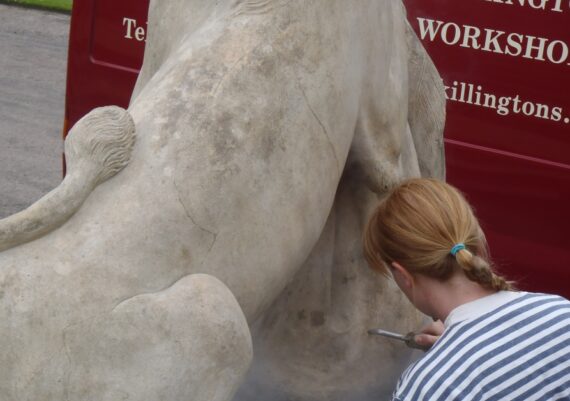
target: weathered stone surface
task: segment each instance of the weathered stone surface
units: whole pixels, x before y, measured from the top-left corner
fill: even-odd
[[[253,329],[257,362],[251,372],[263,372],[262,378],[250,377],[237,398],[267,400],[268,390],[278,399],[323,400],[365,397],[388,392],[409,354],[403,346],[367,337],[366,329],[377,326],[403,331],[416,327],[420,320],[391,283],[368,272],[361,254],[361,231],[372,206],[385,191],[403,178],[420,174],[442,176],[443,89],[436,72],[407,25],[400,1],[292,0],[164,0],[151,2],[146,59],[129,110],[136,127],[136,141],[130,162],[122,172],[97,186],[68,222],[40,238],[0,253],[0,399],[41,400],[138,400],[142,401],[229,400],[243,379],[252,354],[247,321]]]

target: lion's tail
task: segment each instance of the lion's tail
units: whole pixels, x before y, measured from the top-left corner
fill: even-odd
[[[0,221],[0,251],[31,241],[63,225],[80,207],[96,186],[121,171],[129,162],[135,139],[135,126],[129,112],[115,105],[94,109],[77,123],[66,139],[65,144],[65,151],[68,173],[60,185],[26,209]]]

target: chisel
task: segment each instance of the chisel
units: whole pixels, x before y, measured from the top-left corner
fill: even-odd
[[[373,335],[377,335],[382,336],[393,339],[399,340],[404,342],[408,347],[421,350],[426,351],[431,347],[422,345],[416,343],[414,339],[416,333],[412,332],[405,335],[403,335],[396,333],[380,329],[370,329],[367,334]]]

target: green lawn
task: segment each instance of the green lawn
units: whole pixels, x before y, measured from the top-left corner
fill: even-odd
[[[7,0],[7,2],[17,3],[19,4],[26,5],[43,8],[65,11],[70,11],[72,6],[72,0]]]

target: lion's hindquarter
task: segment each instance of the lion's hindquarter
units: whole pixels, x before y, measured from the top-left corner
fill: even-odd
[[[140,175],[161,171],[171,180],[187,216],[186,224],[194,224],[211,238],[207,253],[193,263],[192,269],[213,274],[222,279],[234,292],[248,317],[254,316],[274,299],[308,255],[319,236],[331,208],[338,183],[343,170],[356,124],[363,84],[374,77],[364,76],[365,66],[375,56],[368,45],[371,31],[378,32],[378,26],[370,21],[385,12],[374,2],[366,2],[368,7],[348,7],[342,2],[292,2],[296,5],[272,14],[232,16],[209,23],[166,61],[130,107],[138,126],[145,127],[136,156],[146,161]],[[382,38],[388,47],[392,33],[388,28]]]

